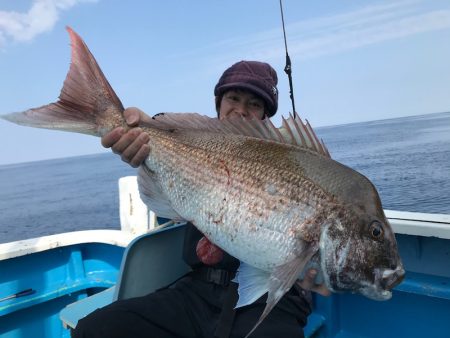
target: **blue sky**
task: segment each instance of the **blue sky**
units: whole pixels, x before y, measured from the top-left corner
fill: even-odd
[[[57,99],[70,62],[69,38],[64,26],[69,25],[82,36],[125,106],[136,106],[152,115],[159,112],[197,112],[214,117],[213,87],[224,69],[242,58],[270,62],[278,72],[280,96],[279,112],[285,115],[291,110],[287,79],[283,71],[285,56],[278,0],[212,0],[182,1],[60,0],[10,1],[0,0],[0,114],[19,111],[49,103]],[[297,109],[301,116],[307,118],[313,127],[448,111],[450,104],[450,0],[353,1],[349,0],[331,1],[283,0],[289,51],[293,65],[294,89]],[[104,152],[98,139],[89,136],[15,126],[0,120],[1,164],[5,164]],[[278,115],[274,121],[278,126],[281,119]]]

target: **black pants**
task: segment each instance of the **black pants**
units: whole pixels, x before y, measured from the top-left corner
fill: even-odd
[[[213,338],[221,311],[222,305],[227,294],[227,288],[187,276],[170,287],[142,297],[118,301],[94,312],[79,322],[76,329],[72,334],[72,338],[128,338],[153,337],[157,338],[182,337],[198,337]],[[270,337],[303,337],[302,327],[306,322],[306,318],[310,311],[310,304],[295,290],[291,290],[278,304],[254,332],[251,337],[255,338]],[[265,307],[265,299],[261,298],[253,304],[236,310],[230,337],[237,338],[242,338],[251,330]]]

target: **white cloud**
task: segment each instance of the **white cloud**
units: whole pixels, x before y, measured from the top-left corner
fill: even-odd
[[[431,12],[403,17],[399,16],[372,24],[362,23],[357,25],[334,29],[334,28],[327,33],[316,35],[304,40],[300,34],[293,37],[292,43],[293,47],[291,53],[300,58],[310,58],[358,48],[369,45],[386,41],[407,37],[426,32],[450,28],[450,10],[437,10]]]
[[[286,28],[289,53],[295,59],[309,59],[325,55],[333,54],[391,40],[413,36],[422,33],[450,28],[450,7],[444,8],[429,8],[427,2],[423,0],[403,0],[405,1],[388,2],[367,6],[348,12],[309,19],[287,24]],[[201,50],[199,55],[209,55],[214,54],[219,55],[214,60],[210,57],[211,63],[224,66],[236,59],[236,51],[240,52],[239,57],[246,59],[257,59],[272,62],[280,59],[280,55],[284,55],[284,45],[280,28],[276,28],[252,35],[242,36],[224,41],[208,46],[207,50]],[[191,53],[200,52],[194,50]]]
[[[15,41],[28,41],[32,39],[43,32],[50,31],[58,20],[61,11],[67,10],[79,3],[86,2],[93,2],[96,0],[34,0],[28,12],[22,13],[11,11],[0,11],[0,46],[4,45],[9,38]]]

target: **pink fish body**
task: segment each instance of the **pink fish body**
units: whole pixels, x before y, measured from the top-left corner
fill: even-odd
[[[267,307],[256,325],[260,323],[280,299],[295,283],[307,264],[315,263],[329,289],[337,292],[344,291],[360,293],[373,299],[383,300],[391,297],[391,289],[403,279],[404,273],[394,234],[384,214],[379,196],[373,184],[364,176],[332,159],[323,143],[318,140],[309,124],[305,125],[298,116],[290,116],[279,130],[270,121],[244,120],[239,119],[223,121],[196,114],[163,114],[142,127],[150,136],[151,153],[139,170],[138,181],[142,200],[159,216],[192,222],[215,244],[241,261],[236,280],[239,284],[239,300],[237,306],[248,305],[267,292]],[[68,28],[72,43],[72,62],[58,102],[23,112],[1,116],[15,123],[36,127],[63,130],[101,136],[118,126],[127,128],[123,115],[123,106],[106,79],[86,45],[74,31]]]

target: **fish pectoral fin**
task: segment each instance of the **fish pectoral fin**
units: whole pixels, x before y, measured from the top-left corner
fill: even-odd
[[[137,178],[140,196],[143,202],[147,205],[149,209],[153,211],[157,216],[170,219],[176,221],[185,221],[173,208],[169,200],[162,190],[160,185],[157,180],[153,178],[153,174],[144,164],[139,167],[138,174]]]
[[[309,262],[312,257],[318,250],[318,243],[310,243],[301,255],[290,261],[276,268],[275,269],[270,276],[268,282],[268,297],[266,302],[266,306],[258,321],[253,328],[247,335],[246,338],[252,333],[271,311],[286,292],[288,292],[295,282],[307,263]]]
[[[262,296],[268,292],[269,287],[269,283],[270,273],[252,266],[243,262],[241,262],[235,277],[233,281],[239,284],[238,289],[239,298],[235,308],[237,308],[251,304]]]

